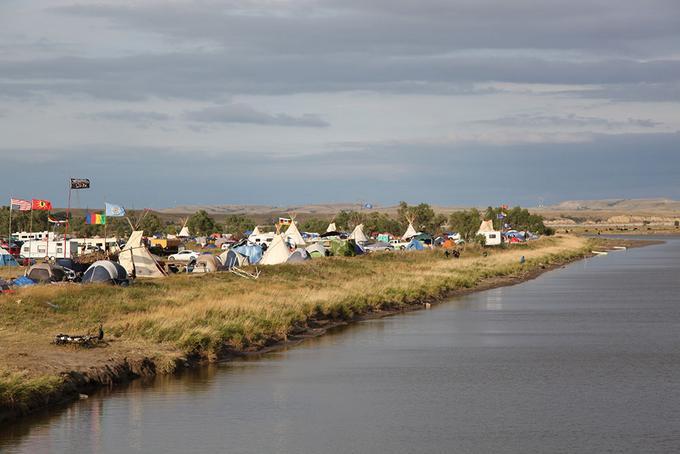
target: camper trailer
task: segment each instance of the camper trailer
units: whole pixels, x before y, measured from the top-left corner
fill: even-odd
[[[91,238],[78,238],[70,240],[78,243],[77,254],[81,255],[99,251],[105,251],[108,249],[109,253],[115,254],[120,252],[119,239],[116,237],[108,237],[105,239],[102,237],[95,237]]]
[[[66,247],[64,247],[64,242],[63,238],[50,241],[46,240],[28,241],[23,244],[21,248],[21,256],[25,258],[40,259],[47,257],[51,259],[62,258],[74,258],[78,253],[78,243],[73,240],[66,240]]]

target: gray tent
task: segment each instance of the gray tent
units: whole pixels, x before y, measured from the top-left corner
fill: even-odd
[[[297,249],[289,256],[286,262],[289,263],[293,263],[302,262],[311,259],[310,254],[304,249]]]
[[[307,247],[306,248],[307,253],[313,258],[324,257],[327,255],[327,250],[321,243],[317,242]]]
[[[82,278],[82,283],[104,283],[121,285],[125,285],[129,283],[127,272],[120,264],[111,261],[101,260],[93,263],[85,272]]]
[[[61,282],[67,279],[66,272],[61,266],[48,263],[39,263],[30,267],[26,272],[26,276],[37,283]]]
[[[235,267],[239,267],[248,265],[249,263],[248,257],[241,254],[232,249],[226,251],[219,256],[221,262],[224,269],[230,270]]]
[[[209,273],[216,272],[222,265],[218,257],[211,254],[203,254],[198,257],[192,271],[194,273]]]

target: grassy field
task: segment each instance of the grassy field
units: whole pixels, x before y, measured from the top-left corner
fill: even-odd
[[[483,256],[481,249],[472,247],[465,251],[460,259],[446,258],[442,251],[379,253],[360,257],[319,259],[299,264],[263,267],[259,280],[247,280],[228,273],[197,275],[177,275],[161,280],[140,280],[128,288],[72,284],[37,286],[0,296],[0,408],[26,409],[56,393],[65,384],[63,373],[73,371],[84,372],[134,358],[152,358],[159,372],[172,371],[176,358],[191,354],[215,358],[226,350],[239,351],[257,350],[303,332],[319,323],[348,320],[372,312],[399,309],[445,296],[453,291],[475,287],[481,283],[502,276],[523,276],[537,269],[583,256],[592,248],[591,240],[570,236],[558,236],[506,249],[488,249],[488,256]],[[94,331],[99,323],[103,324],[108,344],[102,348],[78,349],[52,345],[51,341],[57,333],[81,334]],[[526,264],[518,263],[521,255],[526,256]]]

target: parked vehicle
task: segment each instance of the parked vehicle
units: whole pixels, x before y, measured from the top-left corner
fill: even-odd
[[[197,252],[190,250],[184,250],[171,255],[167,258],[170,260],[185,262],[195,262],[198,258],[200,254]]]
[[[385,251],[393,251],[395,247],[391,244],[386,242],[378,241],[373,241],[375,242],[370,242],[362,245],[362,247],[366,252]]]

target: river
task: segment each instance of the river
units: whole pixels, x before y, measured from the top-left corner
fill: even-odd
[[[618,252],[581,261],[521,284],[460,297],[427,310],[363,322],[260,358],[215,365],[175,376],[135,382],[126,387],[96,394],[64,409],[48,411],[0,430],[0,451],[14,453],[116,453],[157,452],[303,453],[576,452],[680,452],[680,239],[669,238],[665,244]]]

